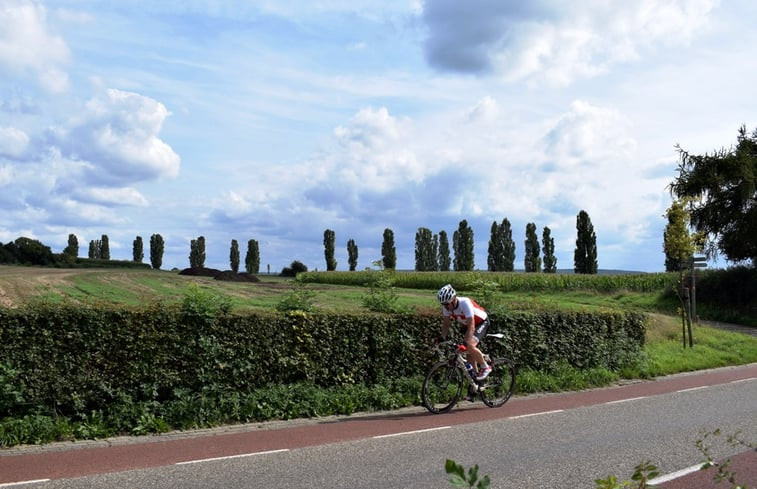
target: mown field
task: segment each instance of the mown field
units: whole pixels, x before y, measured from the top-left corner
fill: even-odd
[[[216,280],[209,277],[180,275],[176,272],[155,270],[103,269],[62,269],[16,266],[0,266],[0,306],[17,307],[30,301],[73,302],[104,302],[135,306],[162,301],[180,301],[190,286],[195,284],[229,298],[234,310],[272,309],[288,294],[299,287],[294,280],[277,276],[259,275],[259,282],[237,282]],[[582,287],[563,286],[556,290],[534,290],[531,286],[519,291],[517,285],[503,293],[492,293],[486,282],[471,282],[472,273],[436,275],[424,274],[428,279],[427,287],[402,287],[402,272],[398,272],[394,281],[399,284],[393,287],[399,304],[421,311],[437,308],[435,293],[439,286],[451,281],[462,292],[480,300],[492,299],[499,305],[518,309],[561,308],[574,309],[615,307],[670,314],[675,314],[678,304],[676,298],[663,295],[659,286],[654,290],[633,290],[604,286],[605,291]],[[325,311],[357,312],[365,309],[362,301],[371,291],[364,284],[371,279],[362,272],[355,272],[355,282],[342,285],[334,283],[306,283],[303,287],[310,292],[314,308]]]

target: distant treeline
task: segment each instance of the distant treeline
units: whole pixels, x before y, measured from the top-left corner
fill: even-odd
[[[0,264],[54,267],[65,268],[151,268],[150,264],[124,260],[96,259],[80,258],[67,253],[53,253],[50,247],[37,240],[21,237],[16,240],[0,246]]]

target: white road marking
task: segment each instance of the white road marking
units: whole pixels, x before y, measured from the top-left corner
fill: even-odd
[[[684,476],[697,471],[701,469],[702,464],[692,466],[675,472],[652,479],[647,481],[649,485],[658,485]]]
[[[12,487],[31,484],[46,482],[50,481],[50,479],[39,479],[37,480],[33,480],[23,481],[8,483],[0,483],[0,487],[4,488],[7,487]]]
[[[647,399],[647,396],[640,396],[642,397],[637,397],[612,401],[609,401],[604,404],[616,404],[621,403],[638,400],[645,399]]]
[[[556,410],[541,412],[534,413],[510,417],[509,419],[517,419],[530,417],[549,414],[558,413],[565,411],[563,409],[559,409],[557,410]]]
[[[275,450],[235,455],[229,456],[219,457],[178,462],[174,465],[181,465],[201,463],[213,461],[225,460],[248,457],[253,457],[251,456],[270,454],[284,452],[288,452],[290,449],[278,449],[280,450]]]
[[[373,439],[377,439],[401,436],[420,433],[449,429],[452,426],[443,426],[441,427],[431,428],[405,432],[396,433],[392,434],[380,435],[374,436]]]
[[[737,383],[750,381],[755,380],[757,379],[756,377],[751,377],[753,378],[748,378],[731,381],[730,383]]]
[[[681,393],[695,391],[708,388],[711,386],[707,385],[705,386],[695,387],[676,391],[677,393]]]

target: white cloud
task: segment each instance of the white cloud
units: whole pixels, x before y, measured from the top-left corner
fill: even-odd
[[[109,88],[100,96],[93,98],[87,103],[83,115],[72,120],[67,126],[58,128],[51,135],[54,142],[62,149],[64,156],[89,162],[95,169],[87,175],[91,180],[114,186],[163,177],[177,177],[181,160],[171,147],[158,137],[164,121],[170,114],[164,105],[153,99],[134,93]]]
[[[3,27],[0,31],[0,65],[11,71],[23,73],[30,72],[37,76],[39,83],[49,91],[58,93],[66,91],[69,85],[68,76],[61,68],[70,62],[70,53],[65,41],[60,37],[48,31],[46,8],[37,2],[18,0],[3,0],[0,4],[0,23]]]
[[[549,1],[517,2],[488,1],[479,3],[478,9],[454,0],[436,0],[425,5],[424,18],[429,31],[425,46],[427,59],[437,69],[467,72],[497,72],[509,80],[538,78],[557,85],[567,85],[577,78],[589,78],[605,72],[614,64],[639,58],[645,51],[655,49],[658,44],[669,45],[686,44],[705,27],[711,12],[716,4],[716,0],[644,0],[631,2],[611,3],[600,0],[579,2],[571,5]]]
[[[26,151],[29,144],[29,136],[23,131],[13,127],[0,127],[0,156],[4,156],[14,158],[20,158]]]
[[[131,206],[144,207],[148,206],[148,201],[140,192],[133,188],[128,187],[124,188],[90,187],[79,188],[74,191],[72,195],[77,201],[110,206]]]

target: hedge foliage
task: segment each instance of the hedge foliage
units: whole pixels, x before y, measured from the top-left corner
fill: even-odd
[[[478,288],[482,282],[497,284],[500,292],[521,291],[550,291],[585,290],[601,292],[610,292],[624,290],[643,292],[660,292],[671,288],[678,281],[678,275],[674,273],[604,274],[599,275],[581,274],[555,274],[512,272],[404,272],[367,270],[349,272],[341,271],[300,273],[297,279],[307,283],[327,283],[337,285],[362,286],[371,284],[387,274],[391,276],[392,286],[404,288],[437,290],[441,284],[450,283],[458,290],[468,291]]]
[[[53,413],[68,417],[86,417],[95,412],[113,410],[117,404],[169,403],[188,395],[218,392],[246,393],[271,385],[310,384],[325,387],[372,384],[422,374],[433,360],[429,346],[440,330],[439,316],[365,314],[361,315],[334,315],[297,312],[237,315],[205,305],[176,305],[154,304],[136,310],[111,306],[35,305],[19,309],[0,308],[0,418]],[[489,353],[511,355],[518,365],[541,369],[565,362],[578,368],[601,366],[614,368],[638,354],[644,338],[644,315],[624,313],[571,313],[545,312],[492,316],[491,332],[498,331],[507,335],[503,341],[485,345]]]

